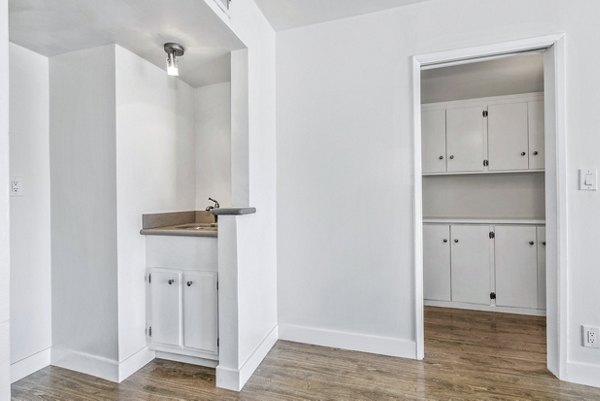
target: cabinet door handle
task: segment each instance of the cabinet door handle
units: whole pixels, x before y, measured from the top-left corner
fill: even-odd
[[[544,246],[546,246],[546,241],[543,241],[542,244]]]
[[[173,279],[169,279],[168,282],[169,285],[171,285],[176,281]]]
[[[186,285],[189,287],[192,287],[190,286],[194,283],[191,281],[187,281]]]
[[[521,156],[526,156],[526,152],[521,152]]]
[[[454,239],[454,243],[458,243],[460,241],[458,239]]]
[[[451,159],[454,159],[454,155],[450,155],[449,158],[449,159],[453,160]]]
[[[447,239],[443,239],[443,243],[447,243],[449,241]]]
[[[529,241],[529,245],[532,246],[534,245],[534,241]]]
[[[444,158],[445,157],[441,155],[437,158],[440,160],[443,160]]]
[[[539,154],[538,151],[534,151],[533,154],[535,156],[537,156]]]

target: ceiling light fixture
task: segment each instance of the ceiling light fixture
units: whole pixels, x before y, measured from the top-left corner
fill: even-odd
[[[177,57],[183,56],[185,49],[180,44],[174,43],[164,43],[164,49],[167,54],[167,72],[169,76],[179,76],[179,73]]]

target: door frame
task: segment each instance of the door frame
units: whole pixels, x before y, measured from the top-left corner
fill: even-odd
[[[423,68],[440,68],[445,66],[462,64],[525,52],[544,50],[545,164],[546,223],[547,241],[546,256],[547,328],[547,367],[556,376],[561,379],[565,378],[567,347],[567,249],[567,187],[568,183],[567,170],[567,146],[565,118],[566,114],[565,93],[566,86],[565,65],[565,33],[448,51],[417,55],[412,58],[413,76],[414,209],[415,299],[415,322],[416,358],[420,360],[424,358],[424,310],[423,287],[423,234],[421,148],[421,72]]]

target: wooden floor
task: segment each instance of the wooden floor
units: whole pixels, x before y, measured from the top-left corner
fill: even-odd
[[[215,388],[214,370],[178,363],[156,360],[122,383],[116,384],[54,367],[49,367],[13,384],[13,400],[161,400],[424,400],[600,400],[600,389],[560,382],[547,372],[545,366],[545,318],[536,317],[434,308],[425,308],[426,356],[424,362],[280,341],[272,350],[240,394]]]

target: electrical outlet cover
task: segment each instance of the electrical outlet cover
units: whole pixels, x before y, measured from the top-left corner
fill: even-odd
[[[600,328],[596,327],[588,326],[583,326],[583,346],[591,348],[600,348]]]

